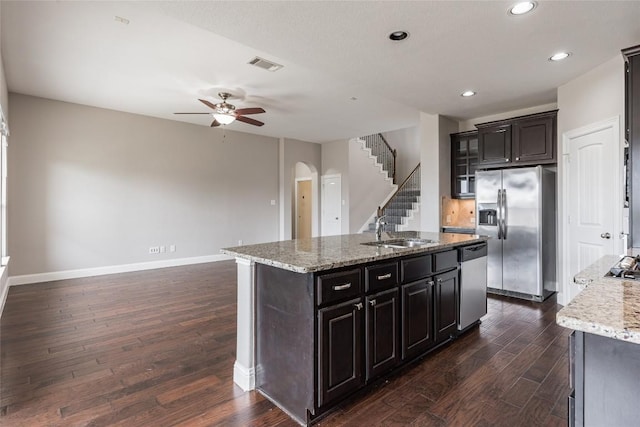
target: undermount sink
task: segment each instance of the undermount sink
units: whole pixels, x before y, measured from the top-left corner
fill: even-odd
[[[420,247],[437,242],[428,239],[408,238],[402,239],[396,239],[381,241],[377,241],[361,243],[364,245],[380,247],[389,248],[400,248],[398,249]]]

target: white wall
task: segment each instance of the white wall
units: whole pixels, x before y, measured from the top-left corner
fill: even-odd
[[[279,235],[281,240],[291,239],[293,234],[295,207],[295,188],[296,162],[303,162],[311,170],[312,188],[313,195],[312,204],[312,236],[319,236],[319,230],[320,196],[319,187],[319,172],[321,169],[321,148],[320,144],[290,139],[281,139],[279,144],[280,156],[280,174],[282,186],[280,192],[280,211],[282,214],[280,221],[281,227]]]
[[[420,162],[420,140],[418,127],[414,127],[381,133],[389,144],[397,152],[396,159],[396,182],[399,186],[403,182]]]
[[[349,234],[350,230],[349,212],[350,200],[349,185],[350,181],[349,166],[349,143],[346,139],[332,142],[323,143],[321,147],[322,165],[322,175],[333,175],[337,174],[341,175],[341,192],[342,196],[341,221],[341,230],[343,234]]]
[[[269,201],[278,198],[278,143],[276,139],[49,100],[11,93],[9,97],[12,106],[8,204],[10,269],[11,276],[219,254],[220,247],[237,245],[240,238],[245,244],[278,240],[278,210]],[[152,255],[148,253],[149,246],[176,244],[177,252]]]
[[[439,116],[424,113],[420,113],[421,164],[421,197],[420,201],[421,227],[421,231],[438,231],[440,226],[440,181],[441,177],[440,172],[440,141]]]
[[[369,156],[367,151],[362,149],[362,145],[356,138],[349,140],[349,223],[350,233],[357,233],[371,218],[378,206],[382,206],[398,186],[393,185],[392,180],[385,175],[375,164],[375,159]]]
[[[441,200],[443,196],[450,196],[451,192],[451,139],[450,134],[458,132],[458,122],[440,115],[439,120],[439,193],[439,200]],[[440,221],[441,215],[438,218]]]
[[[563,218],[567,215],[562,206],[564,182],[567,178],[561,155],[562,151],[562,135],[568,131],[618,116],[620,120],[620,142],[624,141],[624,61],[620,53],[612,59],[579,77],[558,88],[558,154],[558,197],[560,201],[558,205],[558,230],[559,248],[562,249],[566,243],[562,237],[565,230]],[[562,294],[560,299],[563,304],[567,303],[573,295],[577,294],[577,289],[570,279],[570,272],[561,270],[559,277],[559,289]],[[558,250],[559,256],[558,265],[563,266],[569,255],[566,250]],[[618,177],[619,186],[618,191],[622,192],[622,176]],[[615,230],[613,234],[614,238],[619,239],[619,230]],[[622,166],[623,160],[621,156],[619,161]],[[623,218],[617,218],[621,223]]]

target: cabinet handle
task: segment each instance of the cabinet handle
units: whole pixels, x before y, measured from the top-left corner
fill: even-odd
[[[354,304],[354,306],[357,310],[361,310],[363,308],[363,304],[361,303],[358,303]]]
[[[437,281],[438,283],[442,283],[442,279],[440,278],[438,278]]]
[[[377,276],[377,280],[382,280],[391,278],[392,274],[391,273],[387,273],[387,274]]]
[[[376,300],[374,299],[375,300],[371,300],[370,303],[371,306],[375,306],[376,304]]]
[[[509,162],[510,160],[511,159],[507,158],[506,157],[505,162]]]
[[[335,291],[339,291],[348,289],[350,288],[352,284],[350,283],[345,283],[345,284],[333,286],[333,290]]]
[[[520,160],[520,157],[516,157],[515,160],[518,161]]]
[[[433,281],[429,281],[428,283],[431,287],[432,285],[433,287],[434,283]]]

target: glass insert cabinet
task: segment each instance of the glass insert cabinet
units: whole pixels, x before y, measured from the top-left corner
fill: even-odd
[[[452,152],[452,197],[463,199],[474,198],[475,194],[475,173],[478,162],[478,131],[470,131],[466,132],[451,134]]]

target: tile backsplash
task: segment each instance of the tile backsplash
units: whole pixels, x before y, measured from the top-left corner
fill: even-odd
[[[448,197],[442,197],[441,212],[441,225],[444,227],[452,227],[475,228],[475,199],[452,199]]]

